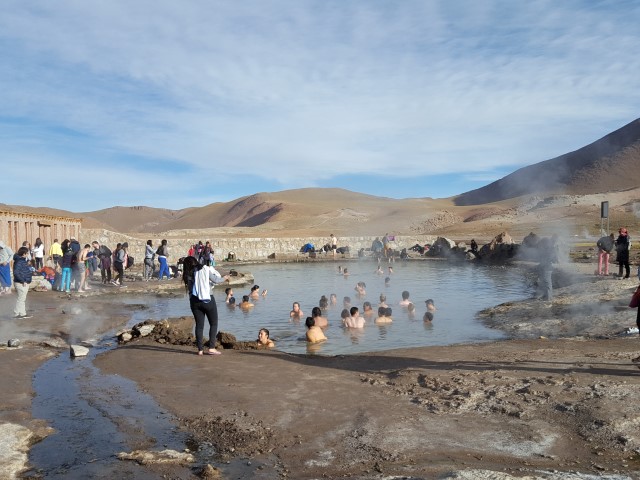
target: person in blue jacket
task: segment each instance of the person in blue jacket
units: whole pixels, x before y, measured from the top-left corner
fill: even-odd
[[[29,249],[26,247],[20,247],[13,258],[14,262],[13,275],[14,285],[17,295],[16,305],[14,311],[15,318],[32,318],[26,314],[26,299],[30,284],[32,280],[32,268],[27,262],[27,257],[29,253]]]

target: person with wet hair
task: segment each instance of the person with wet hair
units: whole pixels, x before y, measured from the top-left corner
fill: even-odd
[[[380,306],[378,309],[378,316],[375,320],[374,323],[378,325],[380,325],[392,323],[392,319],[386,315],[387,309],[388,308],[384,307]]]
[[[258,338],[257,340],[258,346],[263,346],[268,348],[272,348],[275,347],[275,342],[270,339],[269,329],[263,328],[259,330]]]
[[[290,312],[290,318],[296,320],[300,320],[300,319],[304,314],[302,310],[300,308],[300,303],[298,302],[293,302],[292,306],[292,310]]]
[[[409,300],[410,294],[409,292],[405,290],[405,291],[402,292],[402,299],[399,303],[400,306],[402,306],[406,307],[412,302]]]
[[[307,342],[311,343],[315,343],[323,341],[327,339],[323,331],[319,326],[315,325],[315,321],[313,317],[307,317],[305,323],[307,330],[305,337]]]
[[[385,295],[381,293],[379,297],[379,307],[385,307],[385,309],[388,305],[386,303],[386,299],[387,301],[386,295]]]
[[[244,310],[248,310],[254,307],[255,306],[254,304],[250,302],[250,298],[249,295],[243,295],[241,303],[239,304],[239,308],[243,309]]]
[[[322,314],[320,307],[313,307],[312,312],[312,318],[314,319],[315,325],[321,328],[325,328],[328,326],[328,322],[327,318],[323,317]]]
[[[359,329],[364,328],[366,322],[364,318],[359,315],[359,311],[358,307],[353,306],[350,310],[350,316],[343,320],[345,327],[350,328]]]
[[[202,265],[195,257],[189,256],[184,259],[183,264],[183,279],[186,291],[189,296],[190,307],[194,317],[196,340],[198,351],[198,355],[204,355],[204,349],[203,337],[205,317],[209,324],[209,344],[208,355],[219,355],[221,352],[215,349],[215,345],[218,326],[218,313],[215,299],[211,294],[211,283],[217,284],[229,280],[229,275],[222,276],[216,269],[207,265]]]
[[[365,301],[363,304],[363,315],[365,318],[369,318],[373,315],[374,311],[373,311],[371,303],[369,301]]]
[[[322,310],[327,310],[329,305],[329,301],[325,295],[322,295],[319,301],[319,308]]]
[[[259,285],[253,285],[250,290],[250,294],[249,295],[251,299],[258,299],[260,295],[259,294]]]
[[[424,313],[423,320],[426,323],[431,323],[433,320],[434,316],[432,312],[428,311]]]
[[[432,312],[432,313],[436,311],[436,308],[433,299],[427,299],[425,302],[427,310],[427,311]]]

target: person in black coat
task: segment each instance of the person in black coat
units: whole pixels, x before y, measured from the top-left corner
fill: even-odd
[[[14,276],[13,280],[17,295],[16,305],[14,311],[15,318],[30,318],[26,312],[26,299],[29,289],[29,285],[32,281],[32,268],[27,261],[27,257],[29,254],[29,249],[26,247],[20,247],[13,258],[14,262],[13,272]]]
[[[619,228],[619,235],[615,242],[617,254],[616,260],[619,266],[619,270],[618,277],[621,278],[623,277],[623,267],[626,274],[623,278],[627,279],[630,277],[629,250],[630,246],[630,239],[628,232],[626,228]]]

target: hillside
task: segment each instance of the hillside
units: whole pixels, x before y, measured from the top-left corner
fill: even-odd
[[[454,203],[459,206],[470,205],[478,205],[500,201],[525,195],[564,194],[582,195],[618,191],[634,188],[640,185],[640,118],[582,148],[555,158],[522,168],[486,186],[459,195],[454,198]]]
[[[84,228],[102,228],[118,232],[134,234],[197,236],[196,229],[216,230],[212,234],[238,237],[328,235],[334,233],[339,236],[382,235],[387,232],[398,234],[441,234],[466,238],[489,238],[506,229],[517,236],[523,236],[530,232],[559,231],[576,235],[598,235],[600,231],[599,206],[602,201],[610,201],[610,221],[612,226],[637,227],[640,210],[640,119],[635,121],[583,148],[559,157],[526,167],[484,187],[447,199],[418,198],[410,199],[394,199],[364,194],[337,188],[309,188],[254,194],[233,200],[179,210],[161,209],[143,206],[127,207],[119,206],[91,212],[76,213],[48,208],[23,207],[0,204],[0,209],[43,213],[50,215],[82,217]]]

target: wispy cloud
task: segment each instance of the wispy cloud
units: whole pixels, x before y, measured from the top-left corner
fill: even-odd
[[[55,206],[77,210],[77,183],[61,186],[73,168],[107,172],[110,178],[83,200],[88,208],[100,208],[119,203],[114,196],[171,208],[184,207],[191,198],[232,198],[257,191],[330,183],[338,177],[368,175],[401,180],[455,174],[471,179],[469,189],[480,179],[576,149],[636,118],[640,95],[637,85],[640,6],[635,2],[420,2],[310,1],[186,2],[117,1],[93,3],[72,1],[8,2],[0,19],[0,54],[3,60],[0,130],[2,163],[18,160],[56,165],[60,187]],[[1,179],[6,202],[35,204],[22,189],[19,174]],[[111,181],[112,166],[133,183],[127,196],[121,183]],[[406,196],[422,196],[418,184]],[[440,196],[461,193],[442,189]],[[164,193],[153,198],[153,186]],[[373,187],[370,193],[387,194]]]

